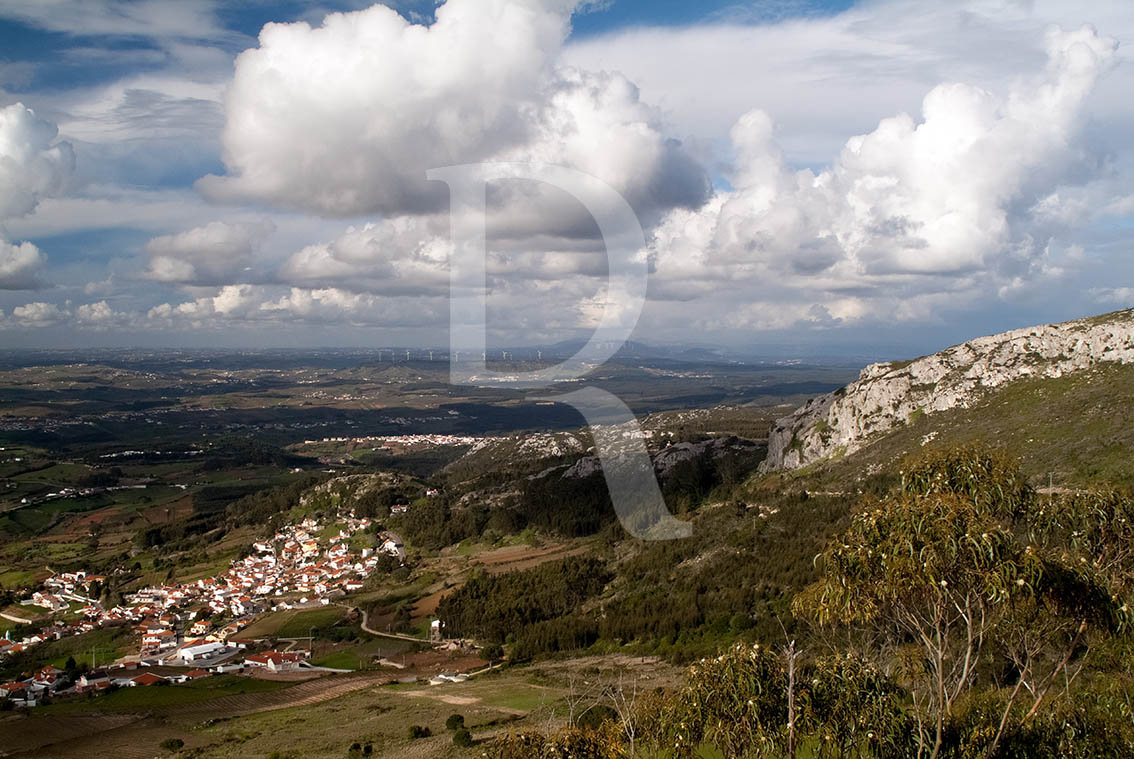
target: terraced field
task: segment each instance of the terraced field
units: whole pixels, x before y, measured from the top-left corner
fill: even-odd
[[[0,757],[14,756],[26,753],[43,756],[39,750],[52,744],[69,742],[127,726],[142,719],[139,715],[127,714],[113,714],[29,716],[17,713],[11,713],[0,721]]]

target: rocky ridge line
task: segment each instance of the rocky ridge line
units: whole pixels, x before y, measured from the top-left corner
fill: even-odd
[[[857,451],[890,430],[926,414],[971,406],[987,393],[1006,384],[1024,378],[1056,378],[1106,362],[1134,363],[1134,308],[1060,324],[1036,326],[979,338],[912,361],[879,363],[866,367],[855,382],[828,394],[814,398],[788,416],[777,420],[769,437],[767,457],[759,469],[763,472],[797,469],[827,458],[838,457]]]

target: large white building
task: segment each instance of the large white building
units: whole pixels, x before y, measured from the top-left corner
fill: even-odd
[[[218,642],[211,642],[182,648],[179,655],[181,660],[187,663],[213,658],[228,652],[230,649],[226,644]]]

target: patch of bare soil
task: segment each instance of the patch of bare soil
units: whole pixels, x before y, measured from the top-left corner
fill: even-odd
[[[399,674],[399,678],[415,675],[419,677],[430,677],[443,673],[467,672],[483,667],[485,663],[480,657],[468,651],[461,650],[451,651],[434,650],[420,653],[404,655],[405,669]]]
[[[585,545],[554,545],[545,547],[511,546],[484,553],[474,558],[471,564],[483,566],[488,573],[495,574],[518,570],[529,569],[545,563],[585,553],[588,549]]]
[[[416,622],[434,617],[437,609],[442,598],[449,593],[453,592],[454,588],[448,588],[433,593],[422,598],[415,605],[412,612],[412,620]],[[379,626],[373,629],[381,629]]]

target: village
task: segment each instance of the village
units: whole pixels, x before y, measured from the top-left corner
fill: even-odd
[[[350,437],[342,436],[317,439],[308,439],[304,441],[304,445],[312,445],[330,443],[343,443],[360,444],[377,443],[382,447],[401,446],[405,447],[420,446],[470,446],[482,441],[485,438],[465,435],[443,434],[407,434],[403,435],[393,435]]]
[[[323,607],[351,592],[359,591],[386,556],[400,564],[406,559],[404,545],[396,534],[384,531],[370,536],[371,520],[351,512],[339,515],[328,529],[312,518],[279,529],[271,538],[255,542],[249,555],[235,560],[224,574],[179,584],[144,587],[124,597],[122,603],[108,608],[97,600],[108,578],[81,570],[53,575],[23,605],[59,614],[78,608],[77,620],[56,621],[36,633],[12,641],[9,634],[0,640],[0,660],[47,642],[105,627],[131,625],[138,636],[138,652],[80,673],[48,665],[16,682],[0,683],[0,697],[18,706],[34,706],[47,698],[68,693],[95,693],[114,688],[181,683],[219,673],[261,669],[273,673],[309,668],[309,650],[245,652],[252,642],[238,638],[240,631],[265,612]]]

